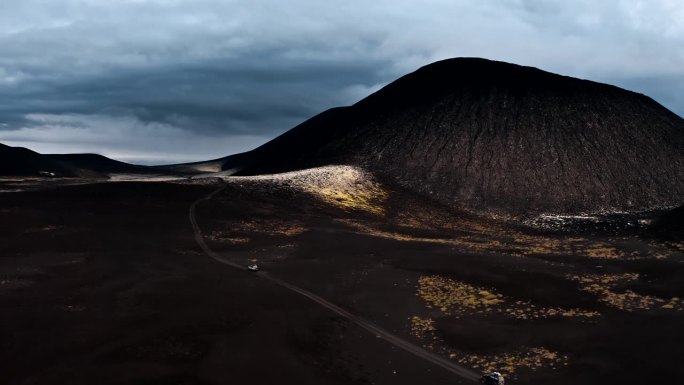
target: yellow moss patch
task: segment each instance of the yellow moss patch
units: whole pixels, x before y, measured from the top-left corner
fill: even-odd
[[[249,242],[250,240],[249,238],[243,237],[231,237],[227,238],[222,239],[233,244],[244,244]]]
[[[590,258],[603,259],[610,259],[627,258],[626,254],[622,251],[605,243],[588,243],[587,239],[577,238],[558,239],[540,236],[535,236],[496,227],[490,229],[483,225],[465,221],[459,231],[468,234],[459,237],[449,238],[414,236],[399,232],[384,231],[355,221],[342,220],[348,225],[368,235],[401,241],[447,244],[458,247],[463,251],[502,253],[509,255],[529,256],[544,255],[584,255]],[[399,225],[405,228],[429,230],[431,226],[414,215],[402,214],[397,218],[401,218]],[[439,223],[438,228],[444,228],[448,227],[443,223]]]
[[[537,306],[529,301],[513,301],[492,290],[473,286],[466,283],[435,275],[436,276],[423,276],[418,279],[417,295],[424,300],[428,308],[435,308],[448,315],[460,316],[470,314],[476,314],[495,313],[522,320],[528,320],[552,317],[581,318],[591,318],[600,316],[600,313],[578,309],[548,308]]]
[[[243,244],[247,243],[251,240],[246,237],[237,237],[231,236],[220,231],[212,231],[207,237],[209,240],[221,242],[227,242],[233,244]]]
[[[586,249],[585,254],[591,258],[600,259],[619,259],[624,257],[625,253],[621,251],[606,244],[595,244]]]
[[[557,352],[551,351],[543,347],[534,347],[530,348],[525,348],[509,353],[486,355],[481,355],[450,353],[448,357],[462,364],[467,365],[485,372],[498,371],[507,376],[511,376],[521,369],[537,370],[543,368],[556,369],[568,365],[568,356]]]
[[[384,213],[383,201],[387,198],[387,193],[378,186],[361,186],[356,189],[345,190],[333,188],[315,188],[307,189],[307,191],[315,195],[320,199],[334,206],[347,210],[357,210],[364,211],[379,215]]]
[[[668,248],[674,249],[680,251],[684,251],[684,242],[664,242],[663,245]]]
[[[271,236],[283,236],[292,237],[302,233],[307,230],[300,223],[275,220],[257,219],[249,221],[242,221],[223,225],[222,227],[227,230],[215,230],[208,234],[207,239],[220,242],[225,242],[236,245],[249,243],[251,237],[257,234],[265,234]]]
[[[234,226],[233,231],[242,232],[249,232],[266,234],[271,235],[297,236],[305,231],[307,229],[297,222],[292,223],[292,222],[273,220],[253,220],[251,221],[244,221],[240,222]]]
[[[529,301],[516,301],[513,306],[509,306],[502,310],[503,313],[512,318],[523,320],[531,320],[555,317],[574,318],[581,318],[586,319],[598,317],[602,314],[595,311],[589,311],[576,308],[566,309],[558,307],[550,308],[536,306]]]
[[[400,213],[396,219],[399,225],[406,228],[417,229],[430,230],[435,228],[433,224],[426,223],[423,219],[408,213]]]
[[[568,251],[575,241],[562,242],[556,239],[537,236],[533,236],[520,233],[514,233],[510,235],[512,239],[511,245],[513,249],[524,255],[538,255],[551,254]]]
[[[612,307],[630,312],[640,310],[650,310],[655,308],[659,308],[667,310],[684,310],[684,302],[677,297],[667,300],[654,296],[638,294],[630,290],[618,291],[616,289],[619,285],[635,281],[639,279],[639,273],[625,273],[623,274],[611,274],[571,275],[566,278],[578,282],[581,290],[597,295],[600,301]]]
[[[462,248],[473,251],[492,251],[496,252],[502,248],[504,244],[497,240],[493,239],[480,239],[467,237],[459,238],[440,238],[420,237],[408,235],[396,232],[390,232],[377,229],[355,221],[350,220],[338,219],[337,221],[345,224],[367,235],[400,241],[432,243],[439,244],[445,244],[462,247]]]
[[[432,319],[427,318],[423,318],[416,316],[410,318],[411,334],[419,338],[423,338],[427,336],[426,335],[435,331],[434,322]]]
[[[499,371],[513,379],[516,372],[521,369],[537,370],[542,368],[555,369],[568,365],[568,356],[542,347],[524,347],[512,352],[493,354],[468,354],[455,351],[443,346],[443,342],[435,334],[434,320],[415,316],[410,318],[411,334],[423,341],[423,346],[427,349],[440,352],[447,355],[450,359],[484,372]]]
[[[418,282],[418,295],[427,303],[429,308],[438,308],[443,312],[448,314],[455,310],[459,312],[465,309],[485,309],[503,302],[500,295],[494,294],[484,289],[475,287],[461,282],[438,276],[421,276]]]
[[[289,236],[294,236],[298,235],[302,233],[306,230],[305,228],[301,226],[296,225],[294,226],[290,226],[283,228],[278,229],[278,233],[279,232],[284,235]]]
[[[677,297],[672,297],[669,302],[668,302],[661,306],[661,308],[666,309],[677,309],[681,310],[682,308],[682,301]]]
[[[649,258],[664,259],[669,255],[668,250],[655,250],[627,253],[619,248],[620,239],[610,239],[599,242],[579,237],[562,238],[528,234],[484,220],[475,220],[466,218],[449,216],[443,212],[438,212],[428,207],[421,207],[421,211],[407,210],[390,219],[391,223],[400,231],[386,231],[367,224],[348,220],[343,222],[367,235],[400,241],[446,244],[458,247],[461,252],[485,252],[527,257],[542,256],[583,256],[594,259],[617,260],[615,259],[633,260]],[[452,238],[408,235],[404,230],[416,230],[427,231],[432,230],[447,231],[460,235]]]

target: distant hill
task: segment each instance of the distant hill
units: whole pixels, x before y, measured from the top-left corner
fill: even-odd
[[[58,161],[22,147],[11,147],[0,143],[0,175],[5,176],[38,176],[40,171],[44,171],[53,172],[60,176],[74,177],[78,176],[78,172],[70,167]]]
[[[136,165],[114,160],[98,154],[89,154],[47,154],[44,156],[76,169],[87,170],[99,173],[150,173],[150,168],[145,166]]]
[[[217,160],[223,170],[236,169],[243,175],[279,172],[331,164],[359,165],[392,182],[452,206],[512,216],[522,216],[542,212],[572,213],[606,211],[643,210],[684,204],[684,120],[646,96],[608,85],[554,74],[530,67],[473,58],[460,58],[435,62],[401,78],[352,106],[328,110],[254,150]]]
[[[53,173],[59,177],[105,177],[111,173],[152,173],[151,169],[147,167],[128,164],[110,159],[101,155],[93,154],[41,154],[22,147],[12,147],[0,143],[0,176],[39,176],[41,172]]]

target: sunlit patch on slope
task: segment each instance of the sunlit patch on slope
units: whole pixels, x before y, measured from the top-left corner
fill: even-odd
[[[326,166],[304,170],[270,175],[227,177],[226,181],[255,181],[275,183],[307,193],[328,204],[347,210],[357,210],[379,215],[384,214],[385,210],[383,205],[389,193],[375,179],[370,173],[357,167],[347,166]]]

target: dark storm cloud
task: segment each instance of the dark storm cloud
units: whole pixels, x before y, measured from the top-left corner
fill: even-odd
[[[0,107],[7,120],[19,122],[29,113],[130,114],[142,120],[178,124],[187,129],[210,134],[226,132],[272,136],[291,126],[327,108],[346,103],[357,96],[353,85],[374,85],[382,80],[376,69],[388,64],[377,62],[305,62],[299,63],[287,62],[277,66],[275,57],[260,57],[256,59],[244,58],[240,61],[232,60],[208,62],[197,65],[155,67],[132,71],[113,71],[100,76],[62,81],[50,81],[24,89],[19,87],[0,93]]]
[[[329,107],[353,103],[395,78],[432,61],[454,56],[478,56],[536,66],[551,71],[616,84],[651,96],[682,116],[684,112],[682,93],[684,74],[684,7],[678,1],[576,1],[504,0],[497,2],[379,0],[375,2],[350,1],[334,5],[317,1],[121,0],[28,0],[0,3],[0,142],[28,146],[44,152],[96,151],[122,159],[145,162],[199,160],[250,149]]]

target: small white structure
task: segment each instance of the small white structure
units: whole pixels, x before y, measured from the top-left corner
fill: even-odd
[[[255,272],[259,271],[259,268],[257,264],[252,264],[247,266],[248,271]]]

